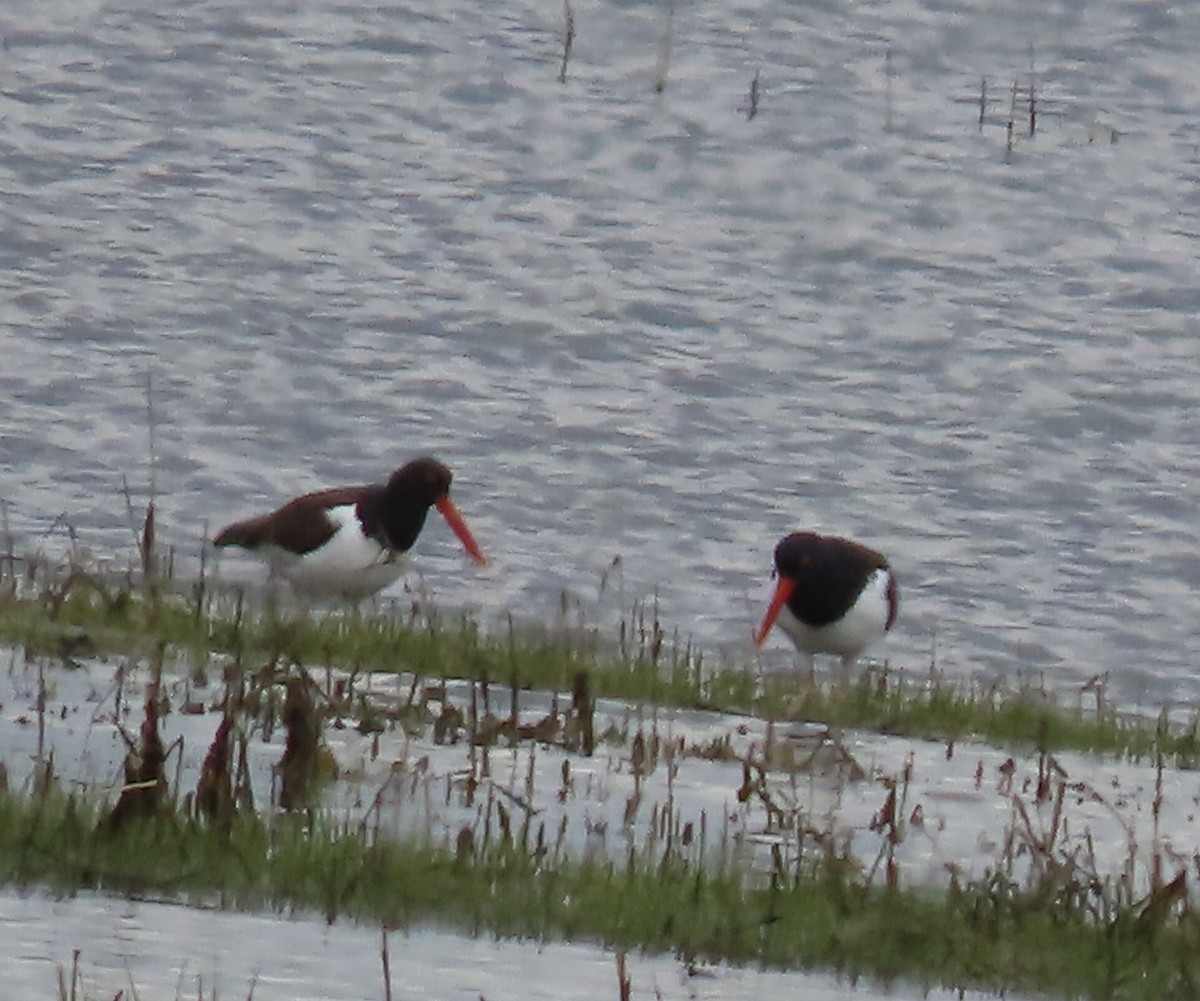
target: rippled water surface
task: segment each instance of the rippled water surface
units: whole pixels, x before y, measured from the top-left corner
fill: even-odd
[[[384,996],[380,930],[344,924],[326,926],[319,921],[208,912],[150,902],[113,902],[87,895],[67,901],[0,894],[0,928],[12,954],[5,958],[6,991],[15,998],[57,998],[58,968],[70,985],[73,949],[79,949],[77,982],[84,997],[181,998],[252,998],[258,1001],[356,1001]],[[530,999],[534,1001],[588,1001],[619,997],[614,954],[594,946],[466,939],[430,930],[387,936],[393,999]],[[922,990],[901,984],[886,988],[850,984],[831,977],[702,966],[692,975],[674,959],[629,954],[626,964],[633,996],[694,1001],[752,1001],[765,997],[801,996],[808,1001],[953,1001],[978,1001],[985,994]]]
[[[381,477],[412,454],[435,451],[455,467],[457,500],[496,564],[470,571],[444,526],[431,524],[419,546],[425,586],[440,603],[549,620],[566,590],[600,618],[656,591],[664,621],[707,647],[743,650],[766,593],[773,541],[800,525],[852,535],[886,550],[903,580],[902,620],[886,652],[896,665],[989,676],[1025,669],[1068,684],[1107,670],[1125,698],[1197,700],[1197,399],[1198,22],[1188,6],[1133,1],[677,3],[664,91],[655,93],[668,19],[662,2],[576,3],[576,42],[562,83],[560,3],[173,3],[25,2],[0,14],[0,352],[0,492],[16,547],[63,548],[65,522],[99,555],[128,556],[133,542],[122,481],[143,501],[149,478],[146,376],[151,372],[161,532],[193,566],[205,530],[309,488]],[[1024,135],[1031,63],[1042,108],[1036,137]],[[622,588],[597,597],[603,570],[620,555]],[[1004,142],[1014,80],[1022,89],[1011,156]],[[232,579],[261,580],[256,565],[228,558],[221,571]],[[976,107],[983,76],[991,99],[982,129]],[[747,114],[754,73],[761,83],[756,117]]]

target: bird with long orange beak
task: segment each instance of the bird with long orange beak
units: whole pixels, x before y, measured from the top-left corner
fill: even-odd
[[[898,586],[887,559],[880,553],[854,541],[802,531],[785,536],[775,548],[774,559],[777,584],[754,641],[760,647],[776,622],[790,638],[811,668],[814,654],[830,654],[840,657],[844,668],[849,669],[867,647],[884,636],[893,627],[898,611]]]
[[[437,509],[474,561],[481,565],[488,562],[450,496],[451,470],[435,458],[417,458],[394,471],[386,483],[324,490],[296,497],[271,513],[232,523],[221,530],[212,541],[216,547],[237,546],[255,553],[267,562],[273,576],[287,580],[298,593],[308,597],[358,600],[373,595],[399,578],[408,567],[407,555],[422,530],[429,508]]]

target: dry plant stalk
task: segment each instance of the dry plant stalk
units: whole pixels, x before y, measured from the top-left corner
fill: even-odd
[[[885,131],[891,132],[893,128],[894,91],[893,79],[894,75],[892,51],[890,47],[885,51]]]
[[[564,746],[569,749],[576,750],[589,757],[593,755],[595,747],[594,714],[595,709],[594,702],[590,693],[590,682],[587,670],[581,670],[574,675],[572,687],[572,701],[564,733]]]
[[[116,804],[107,818],[108,826],[115,831],[134,818],[154,815],[162,805],[167,787],[165,775],[166,752],[159,730],[161,667],[159,662],[147,687],[143,722],[136,743],[123,734],[129,746],[124,765],[125,782]]]
[[[660,94],[665,90],[670,64],[673,42],[673,24],[675,9],[674,0],[668,0],[668,7],[666,23],[660,47],[655,86],[655,91]]]
[[[1036,85],[1035,78],[1031,75],[1029,91],[1029,137],[1035,136],[1036,128],[1037,111],[1036,108]]]
[[[217,729],[203,763],[200,777],[198,781],[195,801],[199,816],[222,829],[227,829],[232,823],[236,810],[233,788],[231,763],[232,733],[234,722],[232,714],[227,708]]]
[[[575,24],[574,15],[570,0],[564,0],[564,12],[565,26],[564,45],[559,76],[559,83],[565,82],[569,60],[575,35]]]
[[[283,716],[286,733],[284,754],[278,767],[281,777],[279,805],[285,810],[305,808],[309,803],[318,772],[321,728],[313,694],[313,686],[307,676],[288,678],[285,684],[286,695]]]
[[[385,925],[381,927],[381,955],[384,983],[384,995],[385,1001],[391,1001],[392,997],[392,993],[390,975],[390,964],[388,947],[387,930]]]
[[[1029,93],[1029,137],[1034,136],[1036,129],[1036,120],[1037,116],[1036,105],[1036,85],[1035,50],[1031,42],[1030,49],[1030,70]]]
[[[620,950],[616,956],[616,965],[618,981],[619,1001],[629,1001],[631,994],[631,979],[627,973],[626,950]]]
[[[1014,80],[1011,93],[1010,110],[1006,127],[1006,142],[1005,161],[1010,163],[1015,137],[1014,133],[1015,125],[1015,117],[1018,89],[1018,82]]]

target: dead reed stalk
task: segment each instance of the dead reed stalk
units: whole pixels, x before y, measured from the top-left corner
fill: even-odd
[[[564,744],[570,749],[574,749],[589,757],[594,754],[595,744],[594,716],[595,708],[591,694],[589,676],[587,670],[581,670],[574,675],[572,687],[572,702],[564,736]]]
[[[628,1001],[631,997],[631,979],[628,974],[627,969],[627,958],[625,950],[620,950],[616,955],[616,964],[618,983],[619,1001]]]
[[[1018,82],[1014,80],[1011,93],[1010,109],[1006,127],[1006,135],[1005,162],[1011,162],[1011,158],[1015,139],[1015,119],[1018,91]]]
[[[227,705],[204,760],[197,786],[195,802],[198,814],[206,820],[221,829],[228,829],[232,823],[236,810],[233,788],[231,761],[232,737],[234,718]]]
[[[125,781],[117,801],[107,818],[107,824],[112,830],[117,830],[133,819],[152,816],[158,812],[163,803],[167,789],[165,770],[167,751],[163,744],[160,729],[162,659],[161,654],[155,662],[151,679],[147,686],[143,719],[136,742],[123,732],[128,748],[124,764]]]
[[[320,758],[321,721],[316,707],[313,684],[305,673],[297,677],[288,678],[285,683],[284,725],[286,733],[284,753],[279,766],[280,782],[279,805],[284,810],[302,809],[310,804],[318,773]]]
[[[385,1001],[392,1001],[392,992],[390,974],[390,966],[387,931],[386,924],[381,927],[381,956],[384,984],[384,995]]]
[[[575,35],[575,23],[574,14],[570,0],[564,0],[564,17],[565,23],[564,44],[559,76],[559,82],[564,83],[566,79],[567,69]]]
[[[673,44],[673,24],[675,12],[675,0],[668,0],[667,18],[660,44],[659,55],[654,89],[657,93],[661,93],[665,90],[670,66]]]
[[[885,131],[891,132],[893,128],[894,112],[894,74],[893,55],[890,46],[885,53],[885,64],[884,68],[885,80]]]

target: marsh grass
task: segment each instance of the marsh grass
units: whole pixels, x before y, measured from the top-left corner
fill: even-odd
[[[187,587],[138,587],[138,575],[105,573],[75,562],[62,569],[28,563],[23,571],[0,569],[0,641],[71,663],[74,658],[105,653],[150,657],[163,648],[203,669],[216,656],[234,673],[276,663],[341,667],[351,672],[409,672],[420,679],[463,678],[508,685],[512,689],[570,691],[583,671],[592,697],[760,715],[773,720],[798,719],[953,742],[980,739],[1000,747],[1048,750],[1072,749],[1140,758],[1157,749],[1183,768],[1200,763],[1200,737],[1195,719],[1163,734],[1160,721],[1116,713],[1099,695],[1087,706],[1082,692],[1072,700],[1031,681],[985,688],[929,672],[922,676],[876,668],[860,672],[856,683],[820,682],[790,672],[786,684],[762,685],[753,664],[707,663],[702,653],[664,628],[654,603],[636,604],[620,623],[616,640],[607,640],[598,629],[522,627],[510,621],[499,631],[486,631],[470,616],[444,617],[415,605],[389,605],[373,611],[289,612],[251,603],[239,592],[222,591],[203,579]]]
[[[429,923],[470,933],[543,940],[589,940],[616,950],[639,949],[672,953],[688,964],[723,961],[787,968],[823,967],[847,976],[956,988],[1030,991],[1062,997],[1185,998],[1200,976],[1197,915],[1168,884],[1142,902],[1116,906],[1100,921],[1092,905],[1098,894],[1083,871],[1057,878],[1056,907],[1046,907],[1046,879],[1018,884],[997,877],[934,893],[863,882],[860,867],[827,848],[805,854],[797,864],[765,874],[706,864],[680,851],[632,851],[623,864],[597,859],[550,861],[508,840],[496,839],[467,854],[426,840],[392,841],[308,816],[242,817],[225,831],[173,817],[142,818],[115,830],[102,822],[104,807],[50,788],[36,797],[0,794],[0,880],[19,886],[46,886],[65,893],[84,887],[110,892],[363,921],[394,929]]]
[[[944,741],[984,740],[996,746],[1053,751],[1069,749],[1141,759],[1159,751],[1177,766],[1193,768],[1200,764],[1198,720],[1164,728],[1163,721],[1119,713],[1106,701],[1098,684],[1074,694],[1052,691],[1035,679],[988,687],[946,677],[933,670],[918,675],[879,667],[862,669],[854,682],[820,679],[789,671],[785,683],[763,684],[754,663],[713,662],[661,622],[656,602],[634,603],[612,639],[583,626],[541,628],[508,622],[498,630],[486,631],[470,615],[444,616],[419,603],[312,613],[250,602],[240,591],[221,590],[210,581],[167,581],[154,588],[140,587],[138,574],[103,572],[72,559],[67,566],[51,567],[32,561],[0,567],[0,641],[71,663],[77,657],[107,653],[149,658],[164,650],[204,672],[216,660],[229,677],[265,664],[297,664],[314,673],[339,668],[355,676],[372,672],[407,673],[422,681],[469,679],[508,686],[514,692],[529,689],[570,692],[585,674],[591,699],[615,698],[651,704],[757,715],[770,720],[818,720],[827,724]]]
[[[0,589],[1,630],[38,662],[39,686],[48,661],[106,649],[144,660],[156,677],[172,648],[186,660],[224,664],[223,715],[242,736],[299,717],[304,732],[291,760],[319,761],[320,727],[344,716],[369,732],[395,725],[427,739],[464,740],[469,766],[443,783],[473,818],[438,838],[431,827],[400,838],[388,831],[374,805],[352,817],[322,811],[311,788],[300,788],[290,809],[261,813],[236,800],[229,760],[217,768],[220,807],[210,810],[174,789],[114,824],[114,807],[87,791],[68,796],[45,759],[18,792],[0,791],[0,882],[67,893],[80,889],[361,921],[392,929],[434,924],[473,934],[594,941],[614,950],[667,951],[689,965],[718,961],[834,970],[848,976],[942,987],[1026,991],[1065,997],[1191,997],[1200,967],[1192,942],[1200,929],[1188,890],[1189,863],[1154,844],[1129,846],[1124,870],[1110,876],[1067,827],[1068,795],[1102,799],[1104,794],[1068,777],[1052,751],[1067,746],[1150,759],[1157,768],[1156,818],[1165,767],[1194,761],[1195,730],[1119,718],[1094,689],[1065,709],[1041,688],[981,690],[875,668],[837,685],[789,674],[786,685],[761,685],[749,670],[707,669],[663,627],[653,604],[635,607],[611,646],[591,632],[482,631],[470,619],[445,620],[420,611],[283,617],[207,587],[202,601],[165,588],[143,588],[80,571]],[[736,755],[727,742],[690,749],[659,732],[652,707],[667,704],[748,710],[771,720],[810,719],[944,740],[951,754],[956,742],[976,735],[1040,750],[1037,782],[1000,786],[1011,816],[996,858],[978,878],[951,872],[948,888],[906,883],[901,849],[913,825],[908,766],[883,779],[883,801],[871,824],[874,858],[855,858],[846,840],[787,791],[806,775],[805,761]],[[633,780],[618,851],[590,852],[560,829],[547,831],[534,809],[534,756],[547,743],[584,757],[601,741],[612,741]],[[742,763],[744,781],[735,798],[762,808],[772,848],[755,862],[729,826],[698,835],[674,805],[673,777],[686,755]],[[520,730],[516,708],[527,686],[568,693],[551,729]],[[354,687],[371,670],[411,673],[408,704],[374,707]],[[598,699],[613,695],[649,704],[637,723],[616,734],[589,732]],[[528,746],[526,788],[489,778],[492,747]],[[392,782],[421,779],[417,761],[390,770],[377,802]],[[469,678],[465,705],[450,706],[449,681]],[[645,785],[658,768],[667,776],[656,801]],[[848,756],[837,763],[845,782],[862,782]],[[510,693],[509,715],[493,701],[496,685]],[[146,699],[143,736],[160,720]],[[562,788],[572,794],[571,756],[561,770]],[[213,762],[236,749],[214,740]]]

